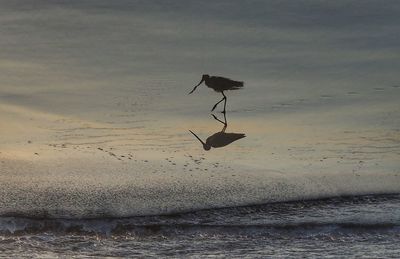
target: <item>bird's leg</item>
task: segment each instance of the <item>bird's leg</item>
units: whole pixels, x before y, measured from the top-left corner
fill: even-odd
[[[214,119],[223,124],[226,125],[226,119],[225,122],[219,119],[213,114],[211,114],[214,118]]]
[[[225,123],[224,121],[224,124],[226,128],[227,124],[226,112],[223,113]],[[225,103],[226,105],[226,102]]]
[[[225,117],[226,112],[226,108],[227,98],[224,94],[223,91],[221,92],[224,97],[223,99],[224,101],[224,109],[222,113],[223,113]],[[226,116],[225,119],[226,121]]]
[[[214,105],[211,111],[214,111],[218,104],[225,100],[225,97],[223,98]]]
[[[221,132],[225,132],[226,129],[228,125],[227,122],[226,113],[224,112],[223,114],[225,123],[224,121],[223,125],[224,124],[223,130],[222,128]]]
[[[222,130],[221,131],[221,132],[225,132],[226,128],[227,128],[227,124],[225,124]]]
[[[216,120],[224,125],[224,130],[227,126],[227,122],[225,114],[224,116],[224,120],[226,121],[223,121],[219,119],[213,114],[211,114],[214,118]]]

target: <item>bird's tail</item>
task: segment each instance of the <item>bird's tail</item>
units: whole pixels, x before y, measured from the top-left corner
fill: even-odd
[[[226,133],[226,135],[228,135],[232,141],[232,142],[240,139],[245,137],[247,136],[243,133]]]
[[[235,84],[231,89],[232,90],[236,90],[242,88],[244,85],[245,84],[241,81],[235,81],[234,80]]]

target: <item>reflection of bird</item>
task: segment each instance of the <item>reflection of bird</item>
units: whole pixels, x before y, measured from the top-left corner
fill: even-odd
[[[211,149],[211,147],[216,148],[223,147],[228,145],[235,141],[245,137],[245,134],[241,133],[226,133],[225,131],[227,127],[227,123],[225,118],[225,123],[221,121],[218,119],[213,115],[214,118],[224,124],[224,126],[222,130],[221,131],[214,134],[207,138],[205,143],[193,132],[190,129],[189,131],[202,143],[204,150],[208,150],[207,151]]]
[[[206,150],[207,151],[211,149],[211,147],[216,148],[223,147],[228,145],[235,141],[245,137],[245,134],[241,133],[226,133],[222,131],[214,134],[207,138],[205,143],[193,132],[189,130],[202,144],[205,151]]]
[[[200,84],[204,81],[206,85],[210,88],[214,89],[217,92],[221,92],[223,96],[223,98],[213,106],[212,111],[216,108],[218,104],[225,100],[223,113],[227,112],[226,111],[226,102],[227,98],[224,93],[224,91],[229,90],[235,90],[239,89],[243,86],[243,82],[239,81],[235,81],[227,78],[214,76],[210,76],[206,74],[204,75],[203,75],[201,80],[199,84],[195,86],[191,92],[189,94],[193,93]]]

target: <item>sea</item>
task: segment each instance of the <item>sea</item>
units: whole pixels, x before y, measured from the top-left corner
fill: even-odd
[[[0,258],[204,258],[398,258],[400,254],[400,84],[400,1],[321,1],[317,0],[281,1],[140,1],[140,0],[0,1]],[[244,88],[227,92],[226,114],[222,113],[223,102],[212,112],[211,108],[224,96],[203,84],[188,94],[204,75],[220,76],[244,82]],[[235,136],[227,133],[245,134],[243,138],[223,142],[207,151],[193,133],[206,143],[216,142],[216,136]]]

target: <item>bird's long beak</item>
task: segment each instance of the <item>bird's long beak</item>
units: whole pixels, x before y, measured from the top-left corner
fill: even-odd
[[[195,133],[190,130],[189,131],[203,144],[204,147],[205,144]]]
[[[189,94],[193,93],[196,89],[204,80],[205,79],[202,79],[199,84],[197,84]]]

